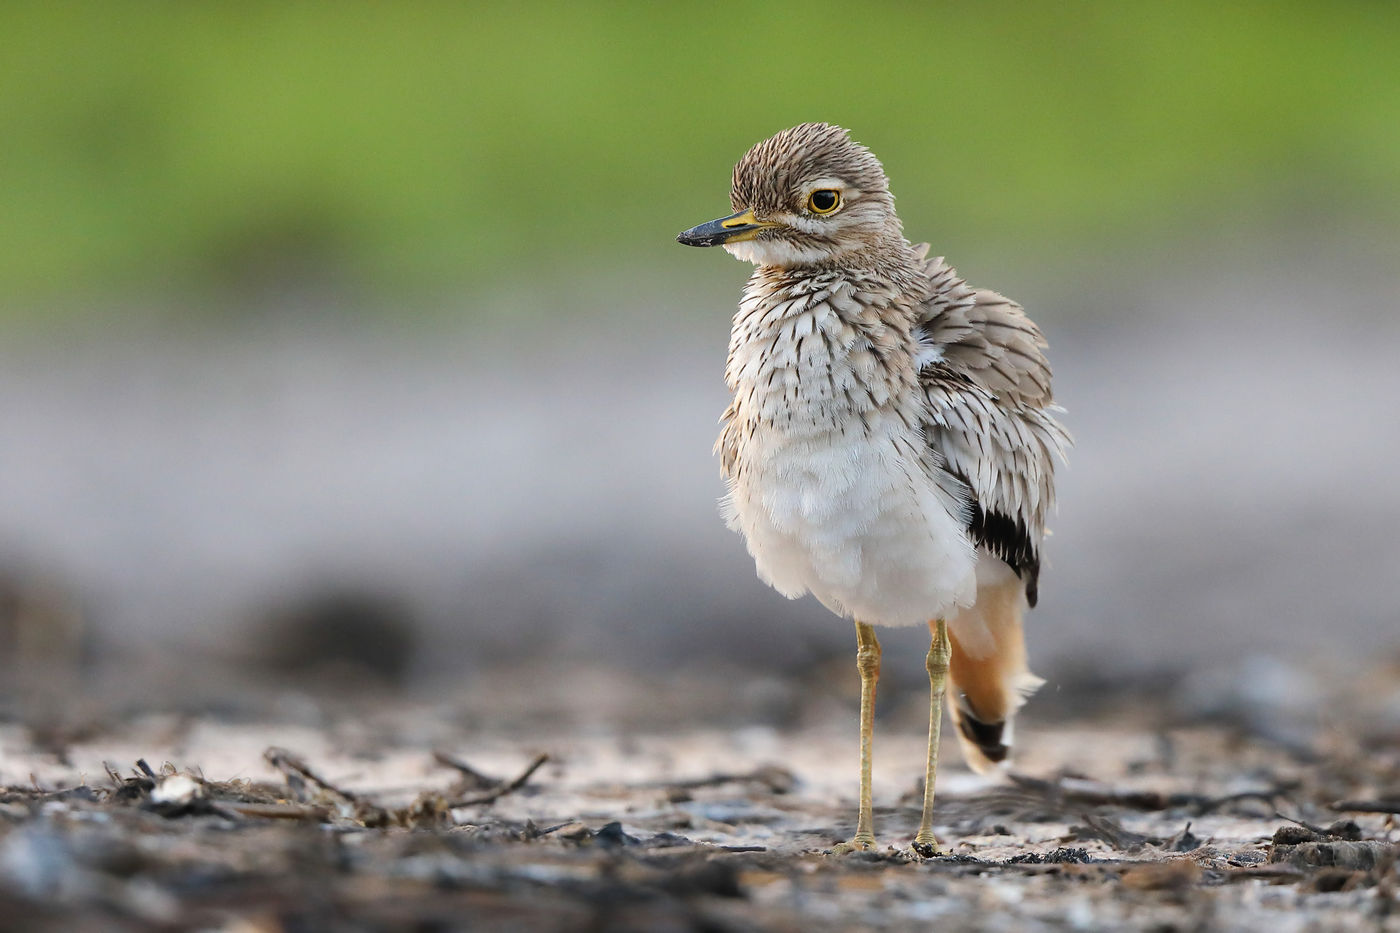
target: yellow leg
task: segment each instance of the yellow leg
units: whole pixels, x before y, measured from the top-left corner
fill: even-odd
[[[858,850],[872,850],[876,844],[873,832],[872,803],[872,753],[875,694],[880,671],[881,649],[872,626],[856,621],[858,643],[857,664],[861,682],[860,732],[861,750],[860,799],[856,833],[852,841],[835,846],[832,852],[840,854]]]
[[[926,858],[938,855],[938,843],[932,831],[932,820],[942,715],[942,701],[945,693],[950,654],[950,644],[945,620],[939,619],[935,622],[932,643],[926,659],[926,666],[930,681],[930,714],[928,751],[921,823],[912,847],[916,854]]]

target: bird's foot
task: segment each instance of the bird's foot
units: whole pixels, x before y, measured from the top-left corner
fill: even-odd
[[[910,848],[914,855],[922,859],[929,859],[944,854],[932,833],[920,833],[915,838]]]
[[[829,854],[836,855],[843,855],[859,851],[874,851],[878,845],[872,833],[858,833],[850,841],[838,844],[829,849]]]

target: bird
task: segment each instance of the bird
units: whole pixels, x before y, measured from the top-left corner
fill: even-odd
[[[970,768],[987,772],[1009,759],[1015,712],[1042,682],[1029,669],[1023,631],[1023,614],[1037,602],[1045,522],[1055,505],[1054,470],[1072,444],[1053,400],[1046,339],[1021,306],[995,292],[969,286],[945,260],[906,240],[882,162],[840,126],[817,122],[794,126],[752,146],[733,168],[729,215],[682,231],[676,240],[692,247],[719,247],[754,266],[732,321],[724,379],[732,394],[715,447],[727,489],[720,508],[728,527],[743,534],[761,580],[791,599],[810,593],[832,612],[855,622],[860,693],[860,780],[855,836],[830,850],[838,854],[875,849],[871,784],[874,705],[882,655],[875,626],[929,626],[930,736],[920,825],[909,849],[923,859],[940,854],[932,824],[943,702],[952,693],[949,712]]]

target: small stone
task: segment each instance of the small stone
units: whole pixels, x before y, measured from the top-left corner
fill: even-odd
[[[151,804],[159,806],[186,806],[194,800],[203,796],[203,789],[201,784],[190,776],[183,774],[173,774],[162,779],[152,790],[149,796]]]

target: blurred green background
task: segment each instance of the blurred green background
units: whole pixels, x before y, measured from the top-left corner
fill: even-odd
[[[543,279],[584,277],[601,293],[624,270],[700,277],[670,239],[678,229],[725,212],[729,168],[750,143],[798,121],[821,119],[846,125],[886,161],[910,234],[952,254],[1003,252],[1043,262],[1088,251],[1167,244],[1205,231],[1400,225],[1400,5],[1389,3],[1199,3],[723,4],[204,3],[12,2],[0,6],[0,301],[11,315],[71,305],[73,297],[212,293],[303,283],[348,290],[378,308]]]
[[[36,632],[94,658],[135,657],[149,685],[162,656],[174,678],[214,655],[259,671],[340,656],[398,678],[433,669],[451,679],[520,662],[670,670],[688,663],[818,675],[830,657],[849,675],[849,627],[809,600],[788,603],[758,582],[743,545],[715,516],[722,485],[711,457],[729,318],[747,268],[721,253],[677,246],[677,231],[728,212],[730,167],[753,142],[806,119],[841,123],[885,161],[908,233],[948,257],[969,280],[1021,300],[1046,332],[1066,422],[1076,437],[1030,637],[1036,670],[1058,686],[1144,670],[1221,667],[1226,686],[1245,659],[1395,651],[1397,548],[1400,367],[1400,4],[1375,2],[517,4],[310,2],[12,2],[0,4],[0,667]],[[922,690],[924,646],[911,643],[903,677]]]

